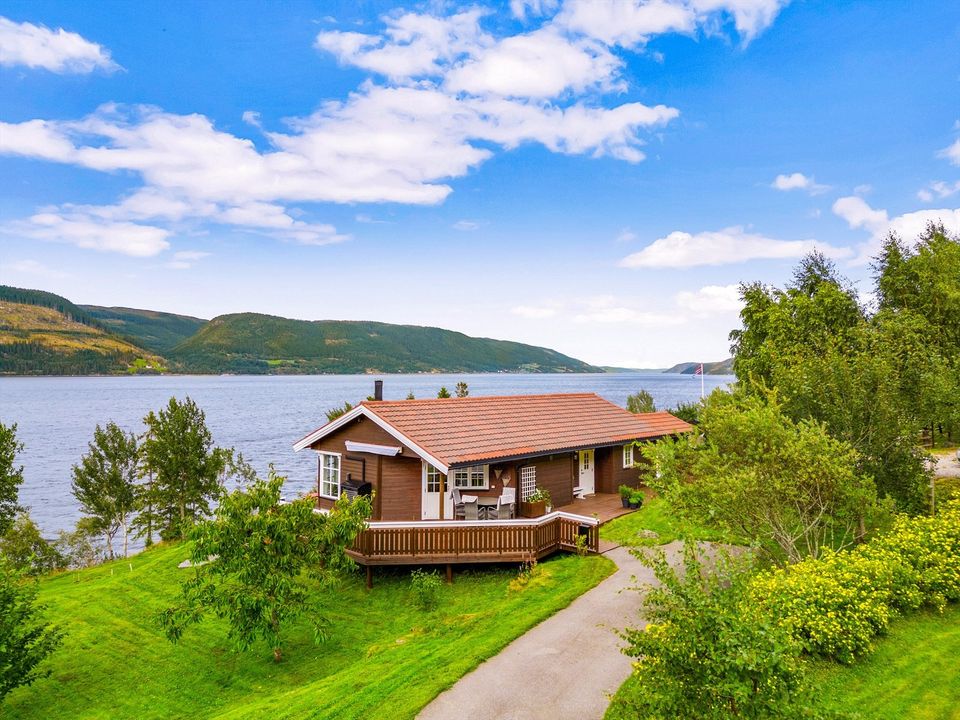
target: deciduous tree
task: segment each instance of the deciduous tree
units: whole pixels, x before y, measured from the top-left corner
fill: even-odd
[[[162,538],[181,538],[192,523],[210,514],[210,502],[220,496],[225,472],[229,468],[232,451],[214,446],[212,436],[206,425],[204,412],[188,397],[182,402],[172,397],[166,407],[155,414],[152,410],[144,419],[148,429],[142,441],[142,457],[145,470],[151,475],[151,482],[144,491],[143,502],[149,506]]]
[[[455,387],[455,393],[456,397],[460,398],[464,398],[469,395],[469,391],[467,383],[463,381],[459,381]]]
[[[73,466],[72,492],[85,515],[92,519],[94,527],[104,535],[109,560],[114,558],[113,541],[118,531],[122,533],[123,557],[127,557],[130,519],[137,506],[139,450],[136,436],[132,433],[126,433],[112,421],[103,428],[97,425],[87,454],[83,456],[79,464]]]
[[[32,684],[35,680],[48,676],[50,671],[42,667],[42,662],[60,646],[63,636],[62,631],[45,622],[40,616],[44,608],[36,602],[37,583],[24,577],[22,573],[0,555],[0,703],[14,688]]]
[[[717,391],[708,398],[700,418],[704,439],[690,438],[662,442],[643,451],[659,473],[649,481],[680,512],[701,523],[713,523],[750,540],[777,557],[781,552],[791,563],[807,556],[818,556],[822,548],[849,545],[860,535],[865,521],[880,513],[873,481],[858,470],[858,453],[848,443],[832,438],[821,423],[807,419],[796,422],[785,415],[775,397]]]
[[[647,413],[656,411],[656,406],[652,395],[646,390],[641,388],[635,393],[627,396],[626,405],[626,409],[632,413]]]
[[[281,503],[282,477],[272,475],[267,481],[258,480],[245,489],[224,496],[213,519],[199,523],[189,534],[193,543],[191,557],[197,567],[195,577],[183,585],[180,603],[163,611],[160,620],[170,640],[177,642],[187,626],[200,621],[209,610],[228,622],[230,637],[237,649],[246,650],[259,638],[269,642],[275,661],[281,661],[284,629],[295,618],[309,611],[315,622],[315,638],[322,638],[322,616],[316,606],[317,595],[342,571],[354,566],[344,550],[362,529],[370,511],[369,499],[362,497],[350,501],[343,495],[329,514],[316,513],[312,501],[303,499],[288,503]],[[308,585],[304,580],[305,572],[320,584]]]
[[[0,535],[4,534],[12,525],[17,515],[22,509],[18,503],[18,496],[19,488],[23,481],[23,466],[16,466],[16,456],[23,448],[23,444],[17,441],[16,436],[17,425],[13,424],[8,426],[0,422]]]

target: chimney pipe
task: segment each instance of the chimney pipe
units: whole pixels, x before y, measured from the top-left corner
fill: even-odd
[[[374,398],[377,402],[383,400],[383,381],[378,379],[379,380],[375,380],[374,387]]]

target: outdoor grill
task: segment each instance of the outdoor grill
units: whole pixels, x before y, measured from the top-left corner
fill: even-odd
[[[341,491],[346,494],[348,498],[352,500],[358,496],[368,497],[372,495],[372,486],[370,482],[354,479],[349,472],[341,485]]]

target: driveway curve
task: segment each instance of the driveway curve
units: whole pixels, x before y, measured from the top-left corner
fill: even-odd
[[[644,625],[638,614],[643,600],[642,593],[628,589],[638,584],[652,584],[655,580],[653,573],[645,567],[624,547],[617,547],[604,554],[618,565],[616,572],[562,610],[533,628],[465,676],[423,709],[418,717],[422,720],[586,720],[602,718],[611,696],[631,673],[631,659],[621,652],[623,642],[617,632],[628,626]],[[661,546],[672,564],[682,555],[682,542]]]

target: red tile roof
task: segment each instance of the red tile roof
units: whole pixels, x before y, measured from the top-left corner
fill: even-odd
[[[458,464],[625,443],[632,440],[659,437],[691,430],[692,426],[666,412],[633,414],[593,393],[574,394],[520,395],[396,401],[365,401],[362,405],[404,436],[448,466]]]

